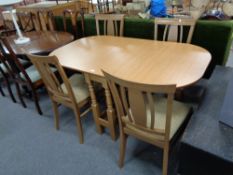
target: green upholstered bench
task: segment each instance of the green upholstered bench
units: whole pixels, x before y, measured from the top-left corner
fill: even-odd
[[[225,65],[226,62],[229,55],[231,45],[233,37],[233,20],[220,21],[208,20],[198,20],[195,29],[192,40],[192,44],[200,46],[207,49],[212,55],[212,60],[206,72],[205,77],[208,79],[216,65]],[[144,19],[133,17],[126,17],[124,24],[124,36],[129,37],[141,38],[148,39],[154,39],[154,19]],[[85,29],[85,36],[96,35],[96,31],[95,20],[93,16],[85,16],[85,23],[84,21]],[[63,30],[63,26],[62,17],[56,17],[55,20],[56,26],[58,30]],[[71,22],[68,21],[69,26],[68,27],[68,31],[72,31]],[[81,29],[81,24],[79,19],[78,22],[78,28]],[[81,37],[81,32],[79,29],[79,37]]]

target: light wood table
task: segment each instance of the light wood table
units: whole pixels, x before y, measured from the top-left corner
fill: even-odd
[[[97,127],[97,131],[102,132],[101,126],[109,127],[112,138],[115,138],[115,134],[114,129],[111,125],[114,123],[115,117],[110,94],[106,82],[103,77],[101,70],[102,69],[116,76],[126,80],[140,83],[165,85],[170,84],[176,84],[177,88],[188,86],[198,81],[203,75],[211,60],[211,56],[208,51],[200,47],[189,44],[156,41],[150,40],[121,37],[105,36],[94,36],[77,40],[54,51],[49,55],[56,55],[61,63],[64,67],[83,72],[87,81],[92,100],[92,105],[93,113]],[[101,119],[93,88],[91,81],[97,81],[102,83],[105,90],[107,105],[107,120]]]

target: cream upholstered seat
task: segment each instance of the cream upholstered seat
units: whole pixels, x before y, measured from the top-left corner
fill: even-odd
[[[177,131],[183,123],[187,116],[190,110],[190,106],[187,104],[177,101],[174,100],[173,103],[173,108],[171,120],[170,136],[169,139],[171,140]],[[163,97],[159,97],[154,101],[156,101],[155,108],[155,115],[156,119],[154,123],[154,128],[152,129],[161,129],[165,130],[166,116],[166,105],[167,99]],[[161,139],[158,135],[151,133],[145,132],[145,131],[134,127],[133,124],[128,123],[130,121],[127,121],[127,126],[130,130],[131,129],[136,132],[140,135],[152,140],[156,138],[157,139]],[[151,124],[151,116],[150,111],[148,106],[147,111],[147,127],[150,128]],[[125,119],[128,120],[128,119],[127,115]]]
[[[41,80],[41,77],[39,73],[35,67],[34,65],[31,66],[25,69],[26,72],[30,78],[33,84],[34,83],[38,81]],[[25,76],[21,73],[20,72],[20,77],[25,80],[26,80]],[[55,68],[51,68],[51,69],[54,73],[56,70]]]
[[[19,59],[19,62],[24,66],[26,66],[30,64],[29,62],[25,60]],[[6,73],[7,73],[7,69],[3,63],[0,63],[0,66],[2,70]],[[6,62],[6,64],[7,64],[7,63]]]
[[[173,101],[176,89],[176,85],[152,85],[136,83],[123,80],[103,71],[112,95],[114,100],[117,111],[119,124],[120,128],[120,153],[119,166],[122,167],[124,163],[124,159],[126,146],[128,135],[134,136],[135,137],[146,142],[150,143],[163,149],[163,175],[167,175],[168,161],[170,141],[184,122],[190,112],[190,107],[180,102]]]
[[[81,74],[76,74],[72,75],[69,79],[69,81],[71,85],[73,91],[76,98],[77,103],[79,103],[83,101],[89,97],[89,93],[87,85],[85,81],[85,79],[83,75]],[[67,94],[67,88],[66,90],[65,85],[64,82],[61,86],[61,87],[65,94],[66,92]]]
[[[56,56],[43,56],[31,55],[27,55],[34,65],[38,71],[45,85],[49,95],[52,102],[55,118],[55,125],[56,129],[59,129],[59,122],[58,105],[61,104],[70,108],[73,109],[75,115],[77,127],[80,143],[84,142],[82,126],[81,122],[81,118],[87,111],[87,110],[80,114],[80,108],[84,106],[89,103],[89,95],[88,91],[83,75],[75,74],[68,79],[66,75],[64,70],[60,64]],[[53,70],[55,67],[57,71],[57,75],[55,75]],[[64,82],[61,85],[60,81]]]

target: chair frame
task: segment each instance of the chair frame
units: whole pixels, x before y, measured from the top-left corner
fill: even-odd
[[[173,102],[174,96],[176,89],[176,85],[150,85],[131,82],[124,80],[118,78],[104,71],[102,71],[106,79],[115,103],[119,123],[120,133],[120,151],[119,166],[123,168],[124,162],[125,152],[127,141],[127,136],[130,135],[163,149],[163,175],[167,175],[168,167],[169,150],[170,140],[170,133],[171,121],[173,106]],[[154,129],[154,123],[156,122],[155,115],[155,109],[153,96],[155,93],[164,94],[167,98],[167,105],[166,116],[165,129]],[[148,133],[154,133],[158,138],[151,139],[142,135],[128,127],[129,125],[132,127]],[[151,122],[150,126],[147,126],[147,121],[146,117],[142,117],[147,115],[147,111],[146,104],[147,104],[149,109],[150,107]],[[147,103],[144,101],[147,99]],[[128,116],[128,119],[125,117]]]
[[[55,29],[55,25],[54,16],[52,11],[46,11],[41,10],[37,11],[37,17],[40,25],[40,29],[43,31],[54,31]]]
[[[29,12],[19,11],[21,12],[17,12],[16,14],[18,18],[19,23],[19,27],[20,26],[22,31],[26,32],[31,31],[35,29],[34,23],[32,18],[32,14],[33,13]]]
[[[96,27],[97,35],[100,35],[100,27],[99,23],[100,21],[104,21],[103,28],[104,26],[104,33],[102,34],[106,35],[123,36],[124,22],[124,14],[96,14],[95,18],[96,22]],[[120,22],[119,30],[118,31],[118,27],[117,23]]]
[[[2,88],[1,83],[0,81],[0,92],[4,98],[5,94]]]
[[[64,70],[60,64],[56,56],[46,56],[30,55],[28,54],[27,56],[35,66],[39,72],[44,82],[45,86],[47,90],[52,103],[54,113],[55,121],[55,127],[58,131],[59,127],[59,115],[58,108],[59,104],[62,104],[69,108],[73,109],[75,116],[78,134],[81,145],[84,141],[83,132],[81,121],[81,117],[85,115],[90,109],[85,110],[81,115],[80,112],[80,108],[84,106],[90,102],[90,98],[89,97],[78,103],[77,102],[74,93]],[[54,66],[57,70],[57,71],[64,83],[68,93],[64,93],[62,89],[61,88],[59,80],[55,74],[54,73],[49,67]]]
[[[11,71],[9,67],[6,63],[4,57],[1,52],[0,50],[0,63],[1,63],[5,66],[8,73],[8,75],[3,71],[1,67],[0,66],[0,71],[4,80],[6,84],[6,86],[8,90],[10,96],[13,102],[16,103],[16,100],[14,96],[11,88],[10,81],[9,82],[10,77],[9,76],[13,76],[12,75]],[[1,90],[0,90],[3,96],[5,96],[4,92],[3,91],[1,87]],[[9,79],[7,78],[9,77]]]
[[[167,41],[168,33],[169,35],[169,30],[170,26],[177,26],[180,31],[178,31],[178,42],[182,42],[183,40],[183,28],[184,26],[188,26],[190,27],[188,36],[186,42],[187,43],[191,43],[192,36],[193,34],[196,21],[197,20],[191,19],[186,19],[162,18],[155,18],[154,23],[154,39],[157,40],[158,40],[157,35],[158,37],[158,26],[160,25],[164,25],[165,27],[163,35],[163,41]]]
[[[38,80],[38,81],[33,83],[30,78],[29,76],[15,54],[8,41],[7,38],[3,37],[1,39],[1,50],[5,58],[4,63],[5,61],[5,65],[9,65],[9,70],[7,71],[11,73],[10,79],[15,83],[17,94],[23,107],[25,108],[27,107],[23,99],[21,90],[20,85],[20,83],[23,87],[30,88],[35,104],[35,106],[39,114],[42,115],[42,111],[39,104],[39,100],[38,95],[36,91],[36,89],[42,86],[43,84],[42,80]],[[21,78],[19,74],[21,73],[25,77],[26,81]],[[8,54],[5,52],[4,47],[8,52]]]
[[[71,21],[72,26],[73,34],[75,37],[76,39],[78,36],[77,19],[77,18],[79,15],[80,13],[81,19],[82,35],[83,36],[85,36],[84,31],[84,11],[83,13],[82,8],[80,12],[78,11],[74,11],[70,9],[65,9],[63,12],[63,21],[64,31],[67,32],[67,17],[69,17]]]

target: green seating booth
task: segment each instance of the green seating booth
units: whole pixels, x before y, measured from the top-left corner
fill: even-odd
[[[206,49],[210,52],[212,56],[212,60],[204,76],[205,78],[209,78],[216,65],[225,65],[226,62],[229,55],[233,37],[233,20],[226,20],[222,21],[212,20],[198,20],[195,28],[192,40],[192,44],[200,46]],[[151,39],[153,40],[154,36],[154,19],[143,19],[135,17],[125,17],[124,26],[124,36],[127,37]],[[89,36],[96,35],[96,27],[95,20],[94,16],[87,15],[84,20],[85,36]],[[63,30],[63,22],[62,17],[55,17],[55,24],[58,30]],[[80,18],[78,18],[78,32],[80,38],[81,36],[81,25]],[[70,19],[67,19],[67,27],[69,32],[73,31],[72,30]]]

